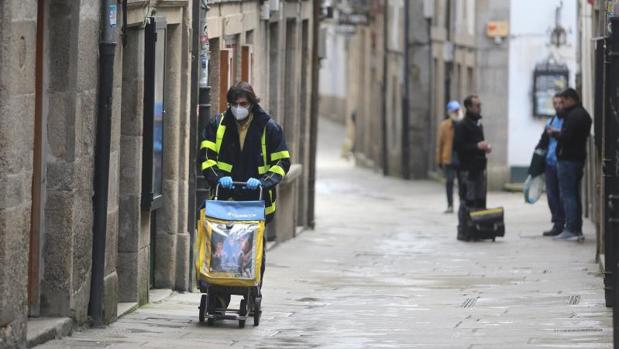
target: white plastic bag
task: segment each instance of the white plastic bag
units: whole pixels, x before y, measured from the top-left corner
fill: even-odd
[[[545,180],[544,175],[539,175],[535,177],[531,177],[531,175],[529,175],[526,180],[524,184],[524,197],[526,203],[533,204],[539,200],[545,189]]]

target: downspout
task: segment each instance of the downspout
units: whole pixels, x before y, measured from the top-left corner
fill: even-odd
[[[402,157],[401,161],[402,165],[402,175],[404,179],[411,179],[410,156],[410,107],[409,103],[410,95],[409,66],[410,60],[409,49],[410,35],[409,31],[410,25],[410,5],[409,1],[404,1],[404,56],[403,62],[404,92],[402,102],[402,128],[401,132],[402,146]]]
[[[387,103],[388,59],[388,10],[389,12],[388,0],[384,0],[383,15],[383,79],[382,83],[383,87],[382,102],[382,115],[381,120],[382,138],[381,142],[382,156],[382,163],[383,175],[386,176],[389,174],[389,169],[387,141]]]
[[[307,210],[308,220],[308,224],[311,229],[315,229],[315,196],[316,168],[317,142],[319,110],[318,106],[319,100],[319,69],[320,63],[318,51],[320,30],[321,12],[321,1],[313,0],[312,48],[311,67],[312,65],[311,82],[310,111],[310,146],[309,148],[310,154],[308,174],[308,205]]]
[[[190,125],[189,158],[188,198],[187,226],[186,228],[190,236],[189,263],[189,275],[190,285],[192,285],[194,280],[193,273],[194,256],[193,246],[195,239],[195,233],[197,218],[196,209],[197,203],[196,194],[197,172],[198,174],[197,163],[199,140],[197,108],[198,94],[199,57],[200,23],[200,1],[192,1],[192,47],[191,72],[190,103]]]
[[[116,45],[116,34],[117,0],[102,0],[101,17],[102,26],[99,47],[99,73],[97,127],[96,143],[95,147],[94,202],[93,241],[91,283],[89,309],[89,314],[95,326],[100,326],[104,324],[104,274],[107,219],[109,171],[111,132],[111,121],[113,86],[114,60]]]

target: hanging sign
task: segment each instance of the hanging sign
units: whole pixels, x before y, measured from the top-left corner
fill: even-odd
[[[553,116],[555,112],[552,101],[555,94],[562,91],[568,87],[569,75],[569,68],[564,64],[546,63],[536,65],[533,77],[533,115],[538,117],[549,116]]]

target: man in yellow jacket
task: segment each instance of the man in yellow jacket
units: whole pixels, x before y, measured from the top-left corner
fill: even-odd
[[[436,153],[436,161],[439,167],[443,170],[446,180],[446,190],[448,206],[444,213],[453,213],[453,191],[455,178],[457,177],[457,169],[458,163],[456,155],[453,150],[453,145],[455,128],[455,124],[461,117],[461,109],[460,104],[454,100],[447,103],[447,113],[445,118],[441,123],[438,130]]]

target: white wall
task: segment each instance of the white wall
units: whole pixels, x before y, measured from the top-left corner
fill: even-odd
[[[320,69],[320,75],[319,94],[322,96],[327,96],[345,98],[347,94],[346,83],[347,79],[346,74],[347,61],[346,48],[346,36],[337,32],[335,24],[329,24],[325,25],[326,31],[326,58],[321,60]]]
[[[550,33],[555,24],[555,10],[562,0],[512,0],[511,5],[509,67],[509,85],[508,118],[509,122],[508,163],[510,167],[517,166],[528,167],[533,149],[538,141],[544,126],[545,119],[533,118],[532,103],[533,73],[536,64],[545,61],[552,51],[560,61],[568,65],[570,71],[569,82],[570,88],[575,86],[577,38],[577,0],[563,0],[562,18],[559,23],[567,30],[567,45],[558,49],[549,45],[550,39]]]

